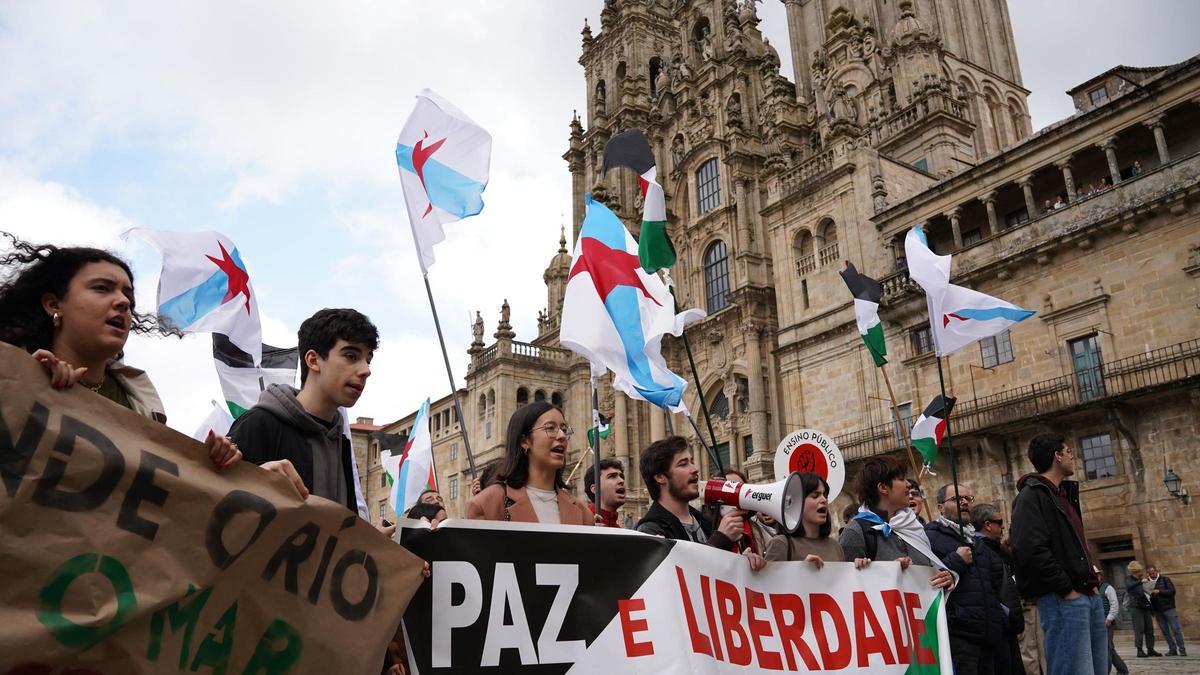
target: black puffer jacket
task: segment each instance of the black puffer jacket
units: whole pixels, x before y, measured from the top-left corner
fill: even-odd
[[[1142,610],[1149,611],[1153,609],[1152,603],[1150,599],[1146,594],[1141,581],[1136,577],[1132,575],[1127,575],[1125,582],[1126,594],[1131,607]]]
[[[1025,624],[1020,600],[1012,570],[1012,560],[1010,555],[999,542],[983,536],[977,536],[976,556],[975,562],[985,573],[1003,605],[1009,609],[1005,622],[1006,635],[1015,636],[1023,632]]]
[[[999,598],[999,589],[989,577],[989,571],[979,564],[979,547],[960,538],[959,530],[935,521],[926,525],[925,529],[933,552],[941,559],[942,563],[959,575],[959,580],[947,603],[947,621],[952,635],[972,642],[995,645],[1000,644],[1003,638],[1004,617]],[[973,563],[967,564],[956,552],[960,546],[972,546]]]
[[[1010,530],[1018,589],[1022,598],[1035,599],[1052,592],[1064,597],[1072,592],[1091,593],[1097,586],[1095,573],[1069,518],[1051,491],[1055,489],[1040,474],[1028,474],[1017,481],[1018,494],[1014,501]]]

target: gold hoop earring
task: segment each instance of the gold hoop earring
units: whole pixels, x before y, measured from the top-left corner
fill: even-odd
[[[58,312],[54,312],[52,315],[52,325],[56,328],[60,328],[62,325],[62,315]]]

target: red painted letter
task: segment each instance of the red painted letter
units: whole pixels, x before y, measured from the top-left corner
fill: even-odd
[[[803,639],[805,619],[803,602],[799,596],[794,594],[770,594],[770,603],[780,638],[781,646],[789,671],[797,670],[792,647],[799,654],[808,670],[813,671],[820,669],[812,649]],[[791,615],[785,618],[785,613]]]
[[[837,670],[845,668],[851,662],[852,650],[848,628],[839,606],[829,594],[813,593],[809,599],[811,615],[810,622],[814,629],[817,645],[821,655],[824,670]],[[826,614],[832,619],[836,637],[837,651],[831,649],[825,623],[820,614]]]
[[[865,592],[857,591],[853,593],[853,603],[857,660],[859,668],[868,668],[870,654],[881,654],[885,665],[895,665],[896,661],[892,653],[887,639]]]
[[[920,595],[913,593],[904,593],[906,604],[910,630],[912,637],[912,646],[915,653],[915,662],[920,665],[931,665],[936,663],[935,655],[925,644],[930,641],[926,634],[924,618],[917,618],[916,612],[921,609]]]
[[[911,663],[910,646],[907,640],[903,622],[905,613],[903,599],[899,590],[893,589],[881,592],[891,627],[896,654],[900,663],[905,664]]]
[[[681,597],[681,603],[683,607],[694,653],[712,656],[712,650],[709,639],[705,634],[701,633],[698,627],[683,570],[676,565],[677,576]]]
[[[709,629],[709,633],[712,637],[712,644],[714,655],[717,660],[724,660],[721,646],[721,642],[718,636],[718,628],[713,609],[712,598],[710,591],[709,577],[701,575],[701,588]]]
[[[618,600],[619,612],[627,657],[635,657],[652,655],[654,651],[652,642],[634,642],[634,633],[648,631],[648,624],[645,618],[631,619],[631,612],[645,611],[645,601],[641,598],[627,599]]]
[[[766,608],[765,595],[756,591],[746,588],[746,619],[759,667],[764,669],[779,670],[783,668],[781,657],[777,652],[765,650],[762,643],[762,638],[772,636],[773,632],[769,621],[757,618],[755,614],[756,610]]]
[[[714,581],[719,612],[724,635],[724,640],[729,662],[738,665],[749,665],[752,661],[752,654],[747,634],[741,624],[742,609],[741,604],[741,597],[736,587],[731,583],[718,579]]]

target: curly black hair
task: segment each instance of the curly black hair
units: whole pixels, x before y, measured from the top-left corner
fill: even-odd
[[[7,238],[12,250],[0,257],[0,267],[6,271],[0,283],[0,340],[31,352],[41,349],[51,349],[54,332],[52,321],[42,307],[42,298],[47,292],[64,299],[71,281],[83,266],[90,263],[107,262],[119,266],[133,279],[132,270],[126,262],[110,252],[91,247],[60,247],[49,244],[30,244],[7,232],[0,231],[0,236]],[[134,311],[131,300],[132,323],[130,328],[132,332],[147,334],[182,335],[177,331],[161,326],[155,317],[140,314]]]

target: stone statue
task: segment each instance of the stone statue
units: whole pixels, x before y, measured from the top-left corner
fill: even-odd
[[[743,125],[741,103],[739,94],[733,93],[727,101],[725,108],[726,122],[729,127],[741,129]]]
[[[847,90],[844,86],[834,86],[833,99],[831,110],[834,119],[848,122],[857,123],[859,115],[857,106],[851,98]]]
[[[669,89],[671,80],[670,71],[670,63],[664,56],[662,63],[653,83],[656,97],[660,97]]]
[[[599,80],[595,89],[594,105],[595,109],[595,113],[597,117],[602,116],[606,114],[606,86],[603,80]]]
[[[671,147],[672,169],[679,169],[683,161],[685,148],[684,147],[684,140],[682,134],[677,134],[673,140]]]
[[[757,25],[758,19],[755,5],[762,0],[739,0],[739,12],[738,17],[739,23],[744,24]]]
[[[510,307],[507,299],[504,299],[501,309],[501,327],[506,328],[510,327]]]
[[[473,339],[473,344],[483,345],[484,328],[484,324],[480,312],[477,310],[475,319],[472,325]]]
[[[707,25],[701,27],[701,30],[698,42],[699,49],[702,59],[706,61],[711,61],[714,56],[713,44],[711,37],[711,32]]]

